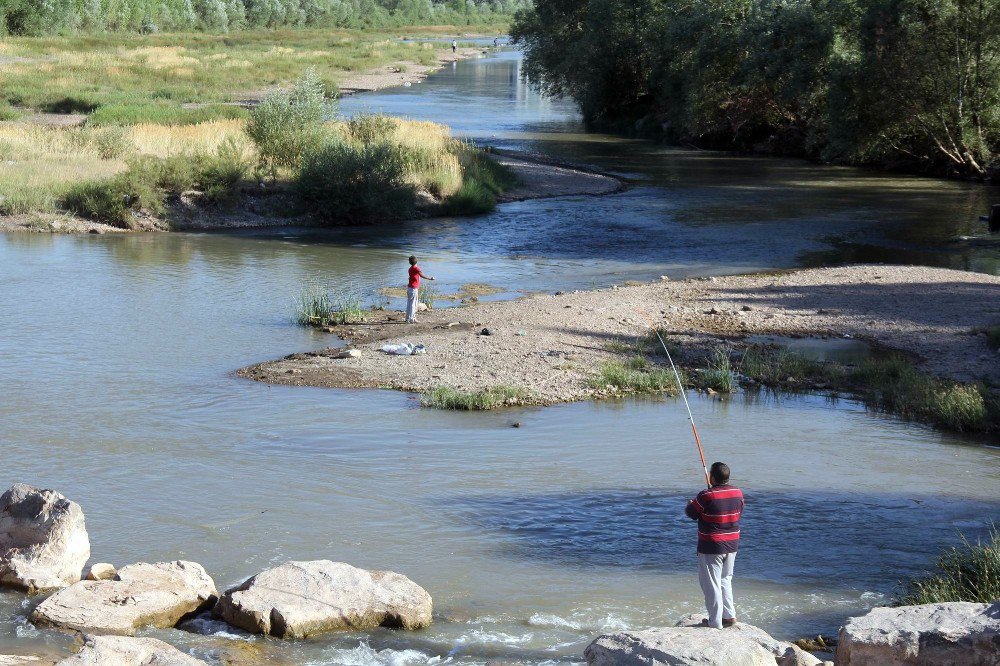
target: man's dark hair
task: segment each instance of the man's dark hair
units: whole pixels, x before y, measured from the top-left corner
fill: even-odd
[[[730,470],[729,466],[721,462],[714,462],[710,469],[710,477],[713,482],[717,484],[724,484],[728,482],[730,477]]]
[[[415,256],[411,255],[408,260],[409,260],[410,265],[414,265],[417,263],[417,259]]]

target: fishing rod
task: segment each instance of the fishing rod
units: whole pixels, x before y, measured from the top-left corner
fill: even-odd
[[[693,433],[704,472],[707,487],[711,489],[711,482],[703,449],[700,438],[689,402],[687,398],[683,383],[679,373],[667,346],[660,333],[648,315],[640,311],[640,313],[653,331],[660,343],[668,359],[678,385],[680,394],[684,402]]]

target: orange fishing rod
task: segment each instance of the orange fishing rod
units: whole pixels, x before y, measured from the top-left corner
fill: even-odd
[[[704,472],[707,487],[711,489],[711,483],[706,461],[696,424],[688,401],[683,383],[676,366],[668,349],[659,331],[653,323],[649,316],[640,311],[640,313],[647,322],[659,341],[667,357],[677,382],[680,394],[684,402]]]

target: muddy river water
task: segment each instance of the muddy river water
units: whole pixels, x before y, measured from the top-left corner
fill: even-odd
[[[883,176],[781,160],[728,157],[583,134],[570,104],[540,98],[519,80],[516,52],[457,64],[413,87],[346,99],[343,113],[377,110],[446,122],[471,138],[593,164],[635,179],[628,193],[600,198],[580,197],[510,204],[483,218],[430,220],[384,228],[329,232],[285,230],[234,234],[0,235],[0,486],[20,481],[57,489],[84,506],[95,561],[124,563],[183,558],[203,563],[222,589],[282,560],[327,558],[406,573],[434,595],[436,619],[429,631],[337,634],[297,643],[248,638],[200,622],[204,635],[174,630],[153,633],[210,660],[227,641],[246,641],[261,661],[309,664],[394,664],[581,661],[582,649],[598,631],[663,625],[701,606],[694,568],[694,527],[681,516],[685,500],[699,489],[699,472],[680,404],[656,400],[578,404],[481,414],[422,410],[408,394],[268,386],[234,378],[233,371],[249,363],[331,344],[331,339],[292,326],[293,301],[305,285],[349,287],[364,293],[399,283],[406,255],[415,250],[445,291],[470,281],[503,285],[508,291],[581,288],[666,274],[675,277],[861,260],[910,261],[998,273],[1000,255],[974,220],[997,192],[956,183]],[[819,397],[740,396],[726,403],[692,396],[710,458],[727,460],[748,497],[744,543],[737,562],[737,613],[783,638],[834,632],[843,618],[885,600],[900,579],[929,566],[935,553],[964,534],[975,539],[1000,515],[1000,449],[868,412],[858,404]],[[0,650],[63,646],[67,638],[24,621],[36,599],[0,592]]]

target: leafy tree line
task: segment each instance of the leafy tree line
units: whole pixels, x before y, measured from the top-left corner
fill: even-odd
[[[527,51],[526,73],[548,91],[576,99],[588,123],[599,127],[657,133],[672,141],[714,148],[781,153],[844,163],[864,164],[1000,181],[1000,0],[656,0],[536,0],[533,8],[517,14],[512,35]]]
[[[147,0],[0,0],[0,33],[16,35],[62,34],[67,33],[189,31],[224,32],[256,28],[301,27],[338,27],[353,28],[384,27],[432,23],[462,25],[502,20],[528,4],[530,0]]]

